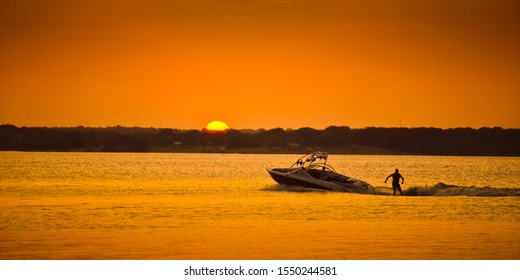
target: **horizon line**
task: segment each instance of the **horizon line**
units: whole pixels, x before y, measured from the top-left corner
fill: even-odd
[[[445,128],[430,126],[418,126],[414,127],[398,126],[375,126],[355,127],[351,127],[347,125],[330,125],[321,129],[308,126],[304,126],[297,128],[285,128],[281,127],[263,128],[234,128],[230,127],[229,130],[234,130],[238,131],[247,130],[258,131],[263,130],[282,129],[285,131],[297,130],[301,129],[308,128],[316,130],[324,130],[331,127],[342,127],[352,129],[367,129],[372,128],[395,129],[418,129],[422,128],[447,130],[454,129],[472,129],[476,130],[483,129],[520,129],[520,128],[511,127],[493,126],[482,126],[477,128],[475,127],[465,126],[451,127]],[[44,128],[67,129],[74,128],[97,129],[122,128],[130,128],[153,129],[160,129],[185,130],[187,131],[192,130],[199,130],[201,131],[205,128],[203,127],[199,129],[193,128],[185,128],[165,127],[143,126],[128,126],[124,125],[102,126],[87,126],[83,125],[69,126],[20,126],[13,124],[8,123],[4,123],[0,125],[1,126],[13,126],[17,128]]]

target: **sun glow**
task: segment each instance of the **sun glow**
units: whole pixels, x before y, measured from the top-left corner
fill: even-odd
[[[224,132],[230,129],[228,125],[225,123],[221,121],[212,121],[205,126],[204,130],[210,132]]]

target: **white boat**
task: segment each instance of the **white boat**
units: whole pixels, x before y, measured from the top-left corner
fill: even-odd
[[[332,191],[356,193],[371,194],[375,193],[374,188],[367,182],[340,174],[333,169],[327,162],[328,154],[325,152],[314,152],[299,158],[290,168],[267,168],[267,171],[276,182],[283,185],[293,185]]]

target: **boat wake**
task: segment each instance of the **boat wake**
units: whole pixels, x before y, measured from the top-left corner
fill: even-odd
[[[463,186],[451,185],[439,182],[433,186],[427,186],[411,187],[403,190],[403,195],[406,196],[476,196],[485,197],[508,196],[520,196],[520,188],[503,188],[485,187]],[[328,192],[332,192],[332,191],[310,188],[301,186],[297,186],[280,184],[267,186],[262,190],[271,191],[294,192],[317,192],[321,193]],[[374,187],[375,191],[375,195],[392,195],[393,191],[391,187]]]
[[[403,190],[403,195],[406,196],[481,196],[485,197],[506,196],[520,196],[520,188],[503,188],[485,187],[463,186],[451,185],[440,182],[433,186],[411,187]],[[375,187],[376,195],[392,195],[393,191],[391,187]]]

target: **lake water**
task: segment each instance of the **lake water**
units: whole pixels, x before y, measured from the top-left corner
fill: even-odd
[[[367,156],[329,155],[329,161],[338,172],[367,181],[377,188],[378,195],[368,195],[315,191],[277,185],[264,170],[268,167],[289,167],[300,155],[177,154],[87,153],[41,153],[1,152],[0,157],[0,259],[520,259],[520,157]],[[398,167],[405,179],[405,196],[391,196],[391,185],[383,183],[385,178]]]

